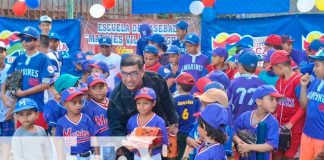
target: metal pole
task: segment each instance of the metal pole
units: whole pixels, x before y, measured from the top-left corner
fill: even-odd
[[[69,19],[73,19],[74,17],[74,0],[67,0],[67,18]]]

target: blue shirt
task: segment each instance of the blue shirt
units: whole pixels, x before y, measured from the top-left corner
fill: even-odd
[[[324,80],[322,79],[317,78],[313,81],[312,81],[307,91],[308,104],[307,105],[306,116],[303,133],[304,133],[310,137],[317,139],[324,140]]]
[[[98,136],[109,136],[108,126],[108,122],[107,111],[108,108],[106,108],[102,106],[98,103],[92,99],[88,101],[87,102],[82,111],[84,113],[85,113],[90,116],[91,120],[92,119],[96,126],[99,130]],[[108,102],[108,99],[107,100]]]
[[[145,47],[148,43],[148,40],[146,38],[142,37],[138,39],[136,47],[136,54],[142,56],[143,56],[143,52]]]
[[[181,54],[185,54],[186,52],[186,50],[185,43],[178,39],[176,41],[175,39],[172,43],[172,45],[175,45],[179,47],[180,51]]]
[[[56,126],[58,119],[59,119],[65,115],[67,111],[65,107],[63,107],[60,103],[53,99],[51,99],[45,104],[44,109],[44,118],[48,124],[49,126],[56,127]]]
[[[268,115],[263,118],[260,122],[264,122],[266,126],[266,132],[265,143],[266,143],[271,146],[275,149],[277,149],[279,141],[279,124],[277,120],[273,115],[269,113]],[[253,113],[257,110],[252,110],[254,111],[249,111],[245,112],[242,114],[235,120],[234,125],[234,135],[237,135],[238,130],[246,130],[253,134],[257,135],[257,131],[258,125],[254,126],[252,124],[252,118]],[[246,158],[241,158],[240,156],[240,160],[256,160],[256,152],[254,151],[250,151],[248,157]],[[265,155],[265,160],[270,160],[270,152],[266,152]]]
[[[90,144],[91,138],[91,136],[93,136],[97,135],[98,131],[99,131],[89,116],[81,112],[81,116],[78,122],[76,123],[70,120],[66,115],[60,118],[57,123],[56,132],[55,136],[70,137],[77,137],[77,146],[71,147],[71,153],[73,154],[77,154],[86,152],[92,149],[91,142]]]
[[[196,120],[196,118],[192,115],[197,112],[198,112],[200,108],[200,104],[199,100],[195,98],[191,95],[179,95],[175,97],[174,98],[175,104],[177,112],[180,118],[178,122],[179,126],[179,132],[184,133],[188,135],[191,130],[192,130],[193,126],[193,124]]]
[[[49,58],[44,54],[42,54],[38,52],[31,56],[29,56],[26,54],[19,55],[12,64],[9,70],[8,71],[8,75],[12,73],[16,70],[20,70],[23,72],[22,85],[22,90],[26,90],[36,86],[42,83],[46,83],[48,84],[50,79],[53,75],[54,71],[53,67],[51,65]],[[43,112],[44,102],[44,91],[40,91],[40,92],[26,96],[27,97],[20,97],[18,100],[22,98],[29,98],[35,101],[37,104],[40,112]]]
[[[175,74],[172,72],[172,69],[171,64],[169,64],[164,67],[168,68],[171,72],[171,74],[169,78],[175,78],[180,74],[178,70]],[[176,83],[173,83],[169,89],[171,93],[174,93],[176,90]]]
[[[207,147],[204,146],[207,144],[203,143],[198,149],[198,151],[196,155],[194,160],[225,160],[227,159],[225,153],[223,145],[219,144],[219,143],[211,145]],[[205,147],[204,149],[202,148]]]
[[[59,51],[59,53],[61,56],[62,62],[61,71],[61,75],[64,74],[70,74],[78,76],[79,73],[76,73],[76,66],[74,64],[73,59],[73,55],[67,51]],[[82,73],[81,74],[82,76]]]

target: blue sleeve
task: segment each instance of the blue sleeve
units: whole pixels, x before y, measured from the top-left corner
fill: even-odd
[[[99,130],[98,129],[92,120],[89,116],[87,116],[87,120],[89,128],[88,129],[92,137],[93,136],[94,136],[98,134]]]
[[[183,60],[182,60],[184,55],[186,54],[182,55],[181,55],[178,61],[178,72],[181,73],[182,71]]]
[[[200,101],[198,99],[194,99],[195,105],[195,113],[199,112],[201,105]],[[192,116],[192,115],[191,114],[191,116]]]
[[[162,143],[163,144],[168,144],[169,143],[168,140],[168,133],[166,127],[165,122],[161,119],[162,120],[161,123],[159,123],[157,127],[159,127],[161,129],[163,138]]]
[[[46,56],[44,56],[42,60],[43,61],[42,63],[42,67],[40,72],[41,78],[52,77],[54,72],[54,69],[51,65],[51,63],[48,57]]]
[[[195,136],[197,133],[198,126],[198,122],[197,121],[193,123],[193,127],[188,136],[191,138],[195,139],[196,136]]]
[[[62,126],[58,124],[56,127],[56,130],[55,135],[58,136],[63,136],[63,130]]]
[[[15,58],[14,62],[12,63],[8,71],[7,70],[7,75],[9,75],[14,72],[16,68],[17,62],[20,58],[20,56],[16,57],[18,58]]]
[[[230,85],[226,91],[228,98],[229,101],[231,101],[232,95],[232,84],[234,83],[230,83]]]
[[[129,135],[132,131],[132,129],[130,119],[129,120],[127,123],[127,132]]]
[[[162,76],[164,80],[165,79],[166,80],[170,78],[172,74],[172,72],[167,68],[163,66],[161,66],[158,70],[158,74]]]
[[[242,129],[245,129],[243,128],[244,126],[244,117],[245,113],[242,114],[238,117],[237,118],[234,123],[233,128],[233,135],[237,135],[237,132]]]
[[[276,119],[274,117],[273,119],[273,123],[267,126],[268,130],[267,139],[266,138],[266,143],[270,145],[276,149],[278,148],[279,138],[279,125]]]
[[[295,90],[295,94],[298,99],[300,99],[300,95],[301,85],[300,84],[296,86]]]

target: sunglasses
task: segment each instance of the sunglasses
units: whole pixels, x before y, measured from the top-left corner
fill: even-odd
[[[28,42],[35,41],[36,39],[32,37],[26,36],[25,36],[21,38],[22,43],[23,41]]]

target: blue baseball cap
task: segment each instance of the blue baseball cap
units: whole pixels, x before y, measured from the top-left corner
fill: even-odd
[[[29,98],[23,98],[17,102],[15,106],[15,111],[14,109],[13,113],[21,112],[20,111],[32,109],[33,110],[38,111],[38,107],[37,103],[33,100]]]
[[[324,44],[318,39],[314,39],[316,40],[313,40],[310,44],[308,48],[317,52],[318,51],[323,47],[324,47]]]
[[[215,81],[213,82],[211,82],[205,85],[204,89],[204,93],[205,92],[210,89],[215,88],[216,89],[225,90],[224,86],[220,83]]]
[[[194,33],[189,33],[185,36],[184,41],[195,45],[199,44],[200,41],[198,36]]]
[[[60,40],[60,36],[56,33],[54,32],[50,32],[49,35],[49,39],[55,39]]]
[[[211,72],[206,75],[206,77],[210,79],[211,81],[218,82],[223,85],[223,86],[225,89],[225,90],[229,87],[230,83],[230,80],[227,74],[222,71],[216,70],[215,70]]]
[[[101,47],[103,45],[110,46],[112,45],[112,39],[108,37],[103,37],[99,38],[98,42]]]
[[[311,55],[309,56],[308,57],[314,60],[324,60],[324,49],[320,49],[322,50],[317,51],[315,55]]]
[[[180,48],[179,47],[175,45],[170,45],[172,46],[169,46],[165,54],[180,54]]]
[[[146,98],[152,100],[156,100],[156,96],[155,92],[152,88],[144,87],[142,88],[136,92],[136,94],[134,98],[136,100],[140,98]]]
[[[83,63],[86,59],[86,58],[85,54],[81,51],[76,51],[78,52],[74,52],[72,56],[73,62],[78,63],[76,64]]]
[[[224,58],[224,61],[226,61],[228,57],[228,53],[225,48],[221,47],[218,47],[212,51],[212,55],[215,55],[220,56]]]
[[[85,83],[81,81],[80,83],[79,81],[79,87],[81,91],[85,93],[87,90],[88,92],[88,87],[87,83]]]
[[[148,37],[146,37],[147,40],[157,43],[158,45],[162,45],[166,43],[165,37],[160,34],[153,34],[152,36]]]
[[[104,75],[102,74],[95,73],[93,74],[89,76],[88,75],[87,81],[87,85],[91,87],[92,86],[98,83],[102,83],[107,84],[106,81],[106,79]]]
[[[158,55],[158,50],[156,46],[149,44],[147,45],[146,45],[143,51],[144,54],[146,52],[151,53],[155,55]]]
[[[258,87],[257,87],[255,91],[252,95],[252,99],[255,101],[256,99],[260,99],[265,96],[268,95],[279,98],[283,98],[285,96],[281,94],[280,94],[274,86],[270,85],[262,85]]]
[[[142,24],[141,26],[140,24],[139,31],[141,35],[141,37],[149,37],[151,35],[152,31],[149,25],[147,24]]]
[[[266,54],[263,58],[263,61],[266,62],[270,62],[271,55],[277,50],[274,49],[269,49]]]
[[[81,65],[82,70],[83,72],[87,72],[90,73],[91,71],[91,66],[90,65],[94,63],[95,63],[95,61],[91,59],[92,60],[85,60]]]
[[[176,27],[177,29],[186,30],[188,29],[188,23],[185,21],[179,21],[176,23]]]
[[[89,65],[89,66],[100,69],[105,73],[106,73],[110,74],[109,69],[109,68],[106,62],[102,61],[95,61],[94,63],[90,64]]]
[[[61,98],[62,102],[64,102],[69,101],[73,99],[75,97],[79,95],[83,95],[84,94],[81,90],[80,88],[76,87],[70,87],[62,91],[61,95],[62,99]]]
[[[216,103],[212,103],[212,104],[207,105],[204,110],[201,111],[200,116],[204,121],[212,127],[216,129],[217,129],[221,126],[219,125],[227,125],[228,123],[228,113],[225,106],[223,106],[220,104]],[[218,116],[215,116],[216,115]]]
[[[22,32],[19,34],[18,35],[19,37],[23,37],[25,35],[31,36],[32,37],[38,39],[40,38],[40,33],[36,30],[38,29],[33,28],[35,27],[28,26],[24,28],[23,32]]]
[[[244,49],[240,52],[240,56],[238,58],[238,62],[242,64],[243,65],[253,67],[257,67],[258,62],[258,58],[254,51],[251,49]]]

